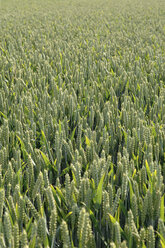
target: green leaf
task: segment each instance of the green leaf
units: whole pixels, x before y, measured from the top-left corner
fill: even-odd
[[[56,186],[56,190],[62,202],[66,205],[65,197],[64,196],[61,190]],[[51,187],[53,187],[52,184]]]
[[[110,177],[113,172],[113,167],[112,167],[108,174],[108,178],[110,178]]]
[[[133,179],[136,173],[136,169],[135,168],[132,176],[132,180]]]
[[[6,56],[6,52],[1,46],[0,49],[1,49],[3,53],[5,53]]]
[[[160,217],[163,221],[164,223],[164,194],[161,198],[161,202],[160,211]]]
[[[148,189],[147,188],[146,184],[144,182],[143,184],[143,190],[144,196],[146,194]]]
[[[12,227],[14,226],[14,223],[11,215],[10,212],[8,212],[11,223]]]
[[[88,171],[89,166],[89,162],[86,166],[85,170]]]
[[[133,190],[131,181],[128,177],[129,184],[130,194],[130,202],[132,203]]]
[[[115,224],[117,221],[119,225],[119,227],[120,225],[119,222],[110,214],[108,214],[112,223]],[[124,232],[122,228],[120,227],[120,229],[121,233],[124,234]]]
[[[93,177],[90,181],[90,183],[92,187],[93,190],[95,190],[95,180],[94,182]]]
[[[37,149],[40,153],[44,161],[47,168],[50,169],[52,168],[55,172],[57,172],[57,168],[55,166],[56,163],[54,163],[52,164],[48,157],[47,158],[46,154],[44,154],[41,150]]]
[[[133,238],[131,234],[129,237],[128,248],[132,248],[133,246]]]
[[[92,210],[90,209],[89,211],[90,217],[92,221],[92,223],[93,223],[95,228],[97,229],[98,227],[98,223],[97,219],[96,219],[94,214]]]
[[[56,191],[53,186],[54,185],[50,185],[50,186],[52,190],[53,195],[55,199],[56,204],[60,209],[61,207],[61,203],[57,195]]]
[[[89,146],[90,146],[90,141],[88,137],[86,136],[85,135],[86,141],[86,145]]]
[[[16,203],[16,208],[15,206],[17,218],[19,219],[19,210],[18,203]]]
[[[136,98],[134,94],[133,93],[132,91],[132,95],[134,102],[135,104],[136,102]]]
[[[64,219],[65,217],[65,213],[63,211],[61,207],[61,203],[58,197],[59,197],[56,192],[56,191],[52,185],[50,185],[52,189],[53,195],[55,199],[56,205],[58,212],[60,218]]]
[[[50,150],[48,144],[46,137],[43,130],[41,130],[41,132],[43,139],[44,142],[49,156],[52,164],[54,164],[54,161]]]
[[[41,154],[46,166],[49,167],[50,163],[50,162],[47,156],[40,150],[39,150]]]
[[[160,233],[156,231],[156,232],[161,240],[161,242],[165,247],[165,239]]]
[[[72,170],[73,181],[74,179],[75,185],[77,185],[77,181],[74,173]]]
[[[162,240],[160,240],[161,246],[163,248],[165,248],[165,245]]]
[[[71,169],[69,165],[64,169],[63,169],[62,173],[60,174],[60,178],[61,177],[68,173],[70,170]]]
[[[157,135],[157,133],[155,127],[155,123],[154,122],[150,122],[152,123],[152,134],[155,138]]]
[[[6,202],[8,206],[8,210],[10,210],[8,212],[12,220],[13,223],[14,221],[14,216],[12,216],[12,211],[9,203],[7,199],[6,198]]]
[[[76,129],[76,126],[72,132],[70,140],[71,138],[71,142],[74,138],[75,133]]]
[[[145,160],[147,173],[149,180],[150,183],[152,183],[151,177],[151,173],[147,160]]]
[[[21,146],[21,150],[23,154],[24,159],[27,161],[28,157],[28,153],[25,148],[25,146],[23,142],[19,136],[16,136],[19,141]],[[34,161],[33,162],[34,164]]]
[[[71,211],[65,216],[64,220],[66,221],[69,217],[71,214],[72,216],[72,212]]]
[[[93,200],[96,205],[96,207],[99,207],[101,205],[102,199],[102,189],[105,176],[105,173],[100,180],[100,181],[98,185],[98,187],[96,191],[96,194]]]
[[[0,111],[0,115],[1,115],[5,118],[3,119],[8,119],[7,116]]]
[[[35,248],[36,246],[36,235],[34,235],[32,240],[30,242],[29,248]]]
[[[126,88],[128,89],[129,87],[129,81],[128,79],[125,87]]]
[[[32,226],[31,225],[33,218],[32,216],[26,226],[26,230],[28,237],[29,238],[30,238]]]

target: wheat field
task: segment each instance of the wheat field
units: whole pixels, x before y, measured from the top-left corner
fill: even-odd
[[[164,209],[165,179],[165,2],[161,0],[81,0],[29,0],[0,0],[0,7],[0,248],[136,248],[165,248],[165,213]]]

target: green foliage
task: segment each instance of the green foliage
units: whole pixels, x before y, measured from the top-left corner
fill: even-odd
[[[128,1],[100,0],[65,1],[50,0],[16,1],[7,0],[0,2],[0,191],[0,247],[17,248],[21,247],[38,248],[42,247],[99,248],[109,247],[126,248],[165,247],[165,218],[164,214],[165,168],[165,47],[164,39],[165,1],[158,0]]]

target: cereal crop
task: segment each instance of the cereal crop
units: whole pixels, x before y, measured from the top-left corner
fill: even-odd
[[[0,248],[7,248],[137,248],[165,248],[165,101],[165,2],[161,0],[67,0],[23,0],[0,0]]]

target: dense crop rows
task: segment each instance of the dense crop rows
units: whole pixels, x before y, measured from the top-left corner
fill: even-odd
[[[165,13],[165,4],[162,0],[104,1],[51,1],[0,1],[0,248],[27,248],[56,247],[99,248],[103,247],[132,248],[136,247],[143,248],[165,247],[165,215],[164,211],[165,173]]]

